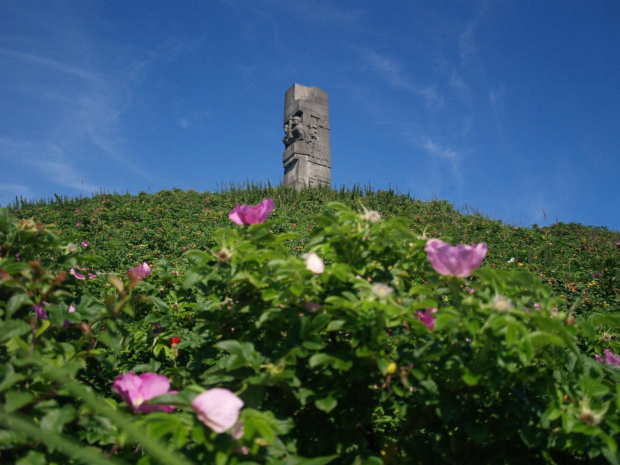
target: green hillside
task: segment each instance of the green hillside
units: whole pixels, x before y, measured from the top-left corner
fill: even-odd
[[[423,202],[396,192],[367,189],[295,191],[287,187],[249,186],[202,193],[176,189],[135,196],[103,193],[87,198],[24,202],[0,210],[0,426],[0,463],[49,465],[67,464],[374,465],[445,463],[546,464],[620,463],[620,233],[571,223],[526,229],[455,209],[445,201]]]
[[[86,240],[89,248],[84,253],[102,256],[104,260],[100,265],[102,271],[116,271],[145,262],[153,264],[160,259],[176,260],[188,249],[208,250],[215,245],[214,233],[217,229],[229,226],[228,212],[238,203],[256,204],[266,197],[274,198],[276,208],[271,216],[273,233],[296,231],[302,239],[288,245],[294,253],[302,253],[311,235],[315,216],[325,211],[327,202],[338,201],[361,211],[362,206],[381,212],[384,218],[404,217],[415,234],[444,238],[453,243],[486,242],[490,249],[484,264],[503,269],[521,269],[533,272],[552,287],[554,294],[563,296],[570,304],[579,303],[579,309],[619,310],[620,304],[620,233],[606,228],[560,223],[545,227],[528,228],[508,225],[476,213],[462,214],[446,201],[421,201],[391,190],[374,190],[370,188],[304,190],[299,193],[287,187],[266,187],[249,184],[242,188],[229,187],[217,192],[166,190],[153,194],[99,194],[89,198],[70,198],[57,196],[54,200],[34,202],[15,202],[10,213],[18,218],[33,218],[46,224],[54,224],[61,236],[71,238],[77,245]]]

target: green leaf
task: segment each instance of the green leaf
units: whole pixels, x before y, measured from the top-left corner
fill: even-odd
[[[0,322],[0,343],[10,339],[14,337],[20,337],[29,332],[30,332],[32,328],[31,325],[22,320],[12,320],[4,322]]]
[[[0,385],[0,391],[4,391],[12,386],[16,383],[26,378],[26,376],[20,373],[16,373],[12,365],[7,363],[4,368],[5,368],[4,377]]]
[[[311,390],[307,388],[301,388],[296,391],[295,392],[295,397],[299,400],[302,405],[306,405],[307,401],[307,400],[310,396],[314,395],[314,391]]]
[[[477,385],[481,377],[481,375],[475,375],[470,372],[471,371],[466,371],[461,377],[464,382],[469,386],[473,386]]]
[[[28,392],[22,392],[10,391],[5,394],[5,412],[9,413],[13,412],[30,403],[34,398],[32,394]]]
[[[194,287],[206,277],[202,274],[194,271],[188,271],[185,275],[185,279],[183,283],[183,288],[185,289],[189,289]]]
[[[274,288],[268,288],[261,291],[262,296],[263,300],[268,301],[269,301],[273,300],[277,298],[279,294],[278,290]]]
[[[228,462],[229,455],[228,451],[219,449],[221,450],[216,450],[215,461],[215,465],[226,465]]]
[[[328,396],[322,399],[319,399],[314,402],[316,407],[320,410],[324,411],[324,412],[328,413],[332,410],[337,406],[338,402],[335,398],[334,399],[331,392]]]
[[[542,346],[551,344],[561,347],[565,347],[565,342],[560,336],[540,331],[535,331],[527,336],[530,341],[534,344]]]
[[[156,297],[150,295],[149,299],[154,305],[154,306],[160,310],[165,312],[168,311],[168,305],[162,300]]]
[[[28,295],[24,293],[19,293],[12,296],[7,303],[6,311],[8,320],[18,309],[24,305],[28,304],[32,304],[32,301]]]
[[[322,313],[317,315],[312,319],[309,330],[309,334],[317,332],[321,330],[330,322],[331,316],[327,314],[322,314]]]
[[[419,385],[427,391],[432,395],[438,395],[439,393],[437,384],[434,381],[430,379],[426,379],[419,382]]]
[[[383,358],[378,358],[377,361],[377,365],[381,373],[385,376],[387,373],[387,368],[390,362],[390,361],[387,360]]]
[[[318,457],[310,458],[305,458],[297,456],[295,457],[288,457],[281,463],[284,465],[324,465],[328,464],[340,456],[336,455],[331,455],[329,456]]]
[[[71,405],[66,405],[61,408],[52,410],[43,417],[41,421],[41,429],[47,431],[52,431],[58,433],[62,433],[64,425],[74,420],[77,416],[76,409]]]
[[[45,455],[39,452],[33,451],[29,451],[25,456],[19,459],[15,463],[15,465],[47,465],[47,461]]]
[[[245,437],[251,437],[257,434],[268,444],[272,444],[277,435],[285,434],[291,430],[293,426],[293,422],[289,420],[280,420],[275,418],[272,412],[261,412],[257,410],[247,408],[241,411],[240,420],[244,422]]]
[[[330,321],[325,330],[325,331],[329,332],[338,331],[342,329],[346,323],[346,321],[344,320],[334,320]]]
[[[346,282],[348,279],[350,274],[350,270],[348,266],[344,264],[340,263],[333,263],[330,267],[331,274],[337,279],[342,282]]]
[[[308,364],[310,368],[314,368],[321,365],[325,364],[329,364],[333,359],[333,357],[329,355],[322,353],[312,355],[308,361]]]
[[[508,322],[506,329],[506,343],[508,347],[512,347],[518,341],[520,333],[519,329],[519,325],[513,322]]]

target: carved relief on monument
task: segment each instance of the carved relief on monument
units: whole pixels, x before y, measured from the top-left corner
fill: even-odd
[[[284,126],[285,137],[282,139],[286,147],[297,141],[304,141],[309,144],[311,144],[313,139],[317,139],[317,130],[310,125],[304,125],[303,120],[303,112],[298,112],[295,116],[288,120],[288,121]]]

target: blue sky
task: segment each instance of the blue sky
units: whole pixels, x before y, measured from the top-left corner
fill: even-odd
[[[421,200],[445,199],[461,210],[475,211],[517,226],[571,222],[620,230],[620,3],[616,1],[339,1],[119,1],[47,1],[5,0],[0,3],[0,205],[7,205],[16,198],[51,199],[54,193],[73,197],[102,191],[137,194],[175,188],[203,191],[251,180],[279,184],[283,177],[282,152],[284,92],[294,83],[319,87],[329,94],[333,186],[372,185],[376,190],[392,187]]]

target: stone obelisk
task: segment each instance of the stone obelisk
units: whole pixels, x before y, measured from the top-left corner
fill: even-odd
[[[299,189],[306,187],[331,187],[331,166],[328,94],[319,88],[295,84],[285,93],[284,120],[284,128],[285,136],[283,140],[285,147],[283,155],[284,175],[284,184]]]

